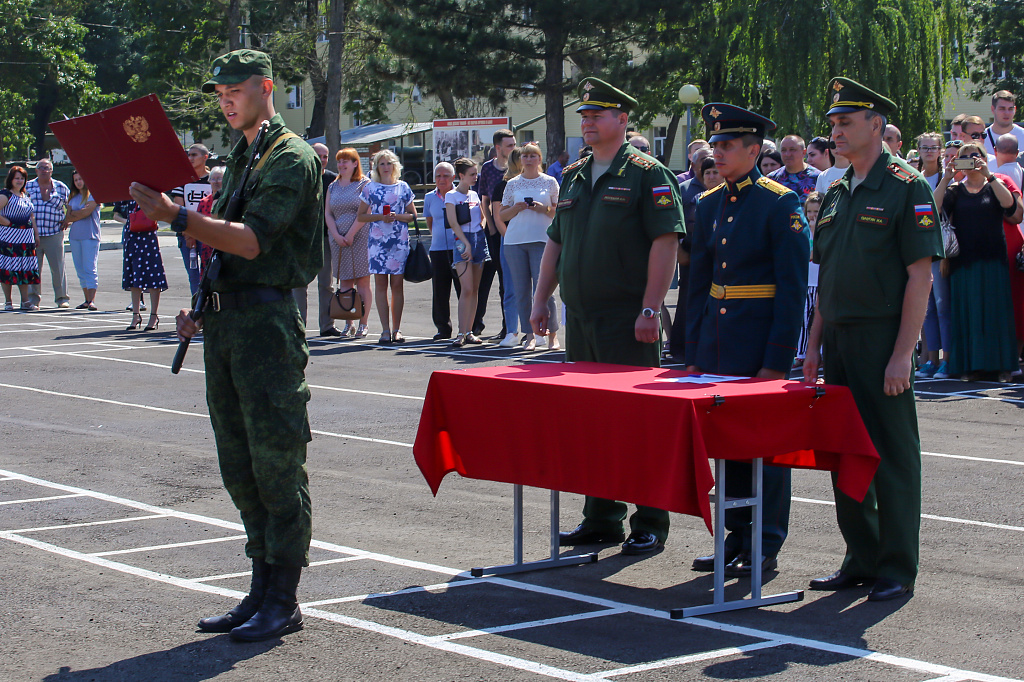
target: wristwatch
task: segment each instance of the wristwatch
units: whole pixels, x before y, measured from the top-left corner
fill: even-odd
[[[989,183],[991,183],[997,180],[998,179],[994,174],[990,174],[986,181]]]
[[[660,310],[657,311],[649,307],[645,308],[641,311],[641,316],[646,319],[660,318],[661,312]]]
[[[185,207],[180,207],[177,215],[170,225],[171,230],[177,234],[183,233],[187,229],[188,212]]]

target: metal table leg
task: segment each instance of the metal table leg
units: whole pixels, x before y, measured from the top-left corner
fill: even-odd
[[[559,491],[550,490],[550,558],[526,562],[523,558],[523,486],[515,483],[513,499],[514,503],[513,514],[513,563],[509,564],[471,569],[471,576],[478,577],[524,572],[587,563],[595,563],[598,559],[598,553],[594,552],[579,555],[559,556]]]
[[[758,458],[752,461],[754,471],[752,496],[748,498],[725,498],[725,460],[715,460],[715,511],[714,515],[715,555],[714,587],[712,604],[693,607],[675,608],[670,610],[670,618],[677,619],[803,600],[804,594],[801,590],[762,597],[762,535],[763,513],[763,460]],[[742,507],[752,507],[752,551],[751,592],[749,597],[729,601],[725,601],[724,565],[725,510]]]

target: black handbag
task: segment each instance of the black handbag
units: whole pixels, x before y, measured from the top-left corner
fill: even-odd
[[[433,271],[427,248],[420,233],[420,229],[418,219],[415,224],[415,236],[410,235],[410,251],[405,265],[404,278],[407,282],[418,283],[432,279]]]

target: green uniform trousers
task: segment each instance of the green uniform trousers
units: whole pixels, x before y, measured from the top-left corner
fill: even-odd
[[[863,502],[857,502],[840,491],[833,480],[838,525],[847,544],[847,552],[841,570],[857,576],[889,578],[905,585],[913,584],[918,573],[921,502],[921,450],[911,367],[911,389],[896,396],[885,396],[884,391],[884,373],[899,331],[899,318],[883,321],[835,325],[825,324],[823,337],[825,382],[849,387],[869,435],[881,458],[876,474]]]
[[[208,311],[204,314],[204,351],[208,402],[223,482],[240,514],[247,536],[246,555],[272,564],[292,567],[307,566],[311,532],[311,506],[306,468],[306,444],[311,440],[306,407],[310,394],[303,372],[309,358],[305,332],[295,301],[290,296],[284,300],[254,305],[240,310]]]
[[[584,319],[568,311],[566,323],[566,360],[570,362],[591,362],[610,363],[646,367],[660,367],[660,343],[642,343],[635,340],[636,314],[608,314],[589,315]],[[621,531],[628,509],[626,503],[588,496],[583,509],[585,527],[602,532],[616,533]],[[630,516],[630,530],[635,533],[651,533],[664,542],[667,538],[669,527],[669,514],[665,510],[637,505],[636,512]],[[631,457],[632,453],[626,452],[622,456]],[[646,427],[638,424],[637,429]]]

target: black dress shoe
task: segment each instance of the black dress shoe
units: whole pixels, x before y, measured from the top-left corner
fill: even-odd
[[[343,335],[342,332],[335,327],[331,327],[321,331],[320,334],[321,337],[339,337]]]
[[[432,340],[436,341],[450,339],[452,335],[451,336],[451,332],[446,333],[438,332],[437,334],[433,335]]]
[[[810,589],[831,591],[847,589],[863,585],[871,584],[875,582],[874,578],[853,575],[842,570],[839,570],[827,577],[810,580]]]
[[[749,577],[752,573],[752,569],[753,561],[750,553],[741,552],[733,561],[726,565],[724,571],[726,576],[733,577]],[[777,560],[776,556],[762,556],[762,562],[761,567],[762,573],[773,570],[777,567]]]
[[[652,552],[660,549],[664,546],[664,542],[651,533],[641,532],[632,532],[622,545],[621,553],[627,555],[637,555]]]
[[[612,543],[622,542],[626,535],[622,531],[614,532],[595,530],[588,528],[582,523],[573,530],[568,532],[561,532],[559,535],[559,546],[566,546]]]
[[[714,570],[714,555],[695,558],[692,565],[692,570],[703,572],[710,572]],[[740,554],[739,550],[726,550],[724,555],[725,565],[730,563]]]
[[[913,585],[904,585],[896,581],[886,578],[880,578],[875,581],[874,586],[868,596],[868,601],[886,601],[906,596],[909,597],[913,595]]]

